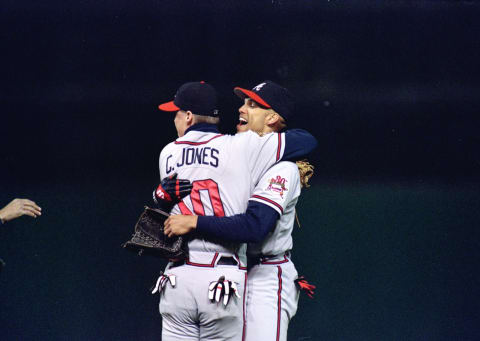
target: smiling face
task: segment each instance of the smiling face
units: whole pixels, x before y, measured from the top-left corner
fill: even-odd
[[[243,132],[251,130],[260,134],[267,132],[266,129],[268,127],[266,123],[267,116],[272,112],[271,109],[267,109],[261,106],[256,102],[249,98],[245,98],[244,103],[239,109],[239,122],[237,125],[237,132]]]

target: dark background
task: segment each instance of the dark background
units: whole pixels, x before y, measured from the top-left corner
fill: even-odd
[[[251,87],[268,78],[288,87],[297,96],[298,116],[290,125],[307,128],[317,137],[320,146],[309,158],[317,167],[312,187],[304,192],[297,209],[303,226],[295,231],[294,260],[299,270],[318,286],[315,301],[302,296],[298,313],[290,325],[289,340],[473,340],[480,339],[478,287],[480,200],[479,111],[480,5],[474,1],[355,1],[351,0],[165,1],[3,1],[0,6],[1,80],[0,160],[1,164],[0,207],[16,197],[33,198],[43,209],[43,215],[35,220],[25,216],[2,227],[0,234],[0,256],[8,263],[0,275],[0,326],[1,340],[160,340],[161,329],[157,298],[147,292],[164,263],[130,254],[119,247],[129,237],[140,212],[158,181],[158,155],[163,146],[176,137],[172,116],[157,111],[158,104],[171,99],[178,87],[186,81],[204,80],[213,84],[221,95],[222,131],[233,133],[240,101],[231,93],[234,86]]]

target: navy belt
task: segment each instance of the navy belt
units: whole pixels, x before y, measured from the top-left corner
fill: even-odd
[[[218,260],[217,265],[232,265],[237,266],[238,264],[237,260],[233,257],[227,257],[223,256]]]
[[[229,265],[238,266],[238,261],[233,257],[225,256],[221,256],[216,263],[216,265]],[[170,266],[170,268],[172,268],[187,264],[188,265],[187,261],[186,260],[182,260],[180,261],[172,262]]]
[[[287,262],[290,257],[290,251],[286,251],[285,253],[276,255],[268,255],[248,256],[247,265],[249,270],[250,269],[254,266],[262,263],[265,264],[281,264]]]

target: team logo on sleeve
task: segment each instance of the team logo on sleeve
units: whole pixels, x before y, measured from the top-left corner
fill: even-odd
[[[271,191],[277,193],[279,193],[280,197],[283,199],[283,195],[285,191],[288,191],[287,187],[286,189],[286,184],[287,180],[286,179],[281,177],[282,176],[276,176],[276,178],[272,178],[270,179],[268,187],[266,189],[267,191]]]

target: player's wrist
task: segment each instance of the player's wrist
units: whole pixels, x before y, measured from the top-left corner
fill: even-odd
[[[6,215],[6,207],[2,208],[4,209],[0,209],[0,220],[1,224],[5,224],[7,222]]]

